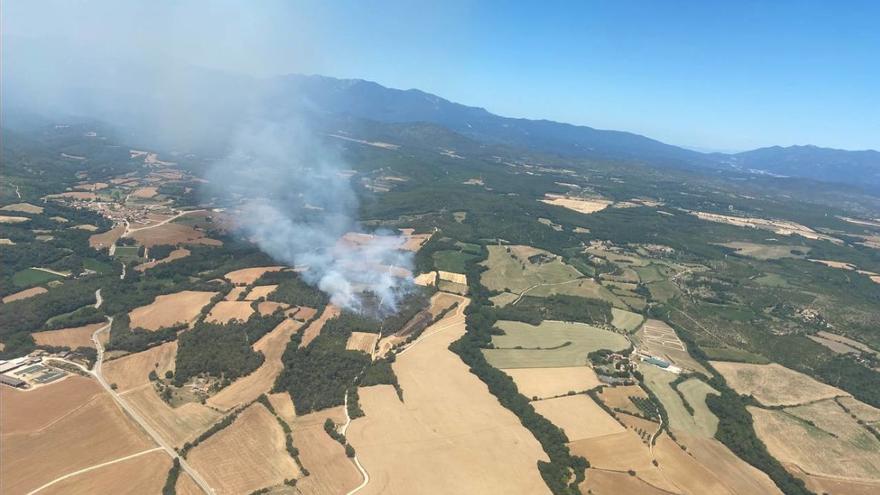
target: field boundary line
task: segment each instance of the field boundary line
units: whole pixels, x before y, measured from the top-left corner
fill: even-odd
[[[27,493],[27,495],[32,495],[40,491],[66,479],[94,470],[110,465],[121,462],[144,455],[149,453],[163,450],[163,447],[157,447],[146,450],[110,461],[95,465],[72,472],[57,478]]]

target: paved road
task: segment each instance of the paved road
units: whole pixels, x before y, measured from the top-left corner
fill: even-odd
[[[102,367],[104,355],[104,349],[99,337],[102,332],[109,331],[113,321],[113,317],[108,317],[108,324],[92,333],[92,339],[97,351],[97,356],[94,368],[90,372],[117,403],[131,418],[139,424],[144,431],[173,459],[179,459],[181,468],[200,486],[203,491],[209,495],[214,495],[214,491],[202,477],[170,446],[162,438],[140,415],[136,410],[129,406],[104,378],[102,372]]]

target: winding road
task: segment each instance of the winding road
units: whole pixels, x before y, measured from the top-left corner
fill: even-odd
[[[209,495],[214,495],[214,491],[202,477],[186,461],[183,457],[179,456],[176,450],[165,442],[159,434],[117,393],[105,379],[102,373],[102,367],[104,356],[104,348],[99,337],[102,332],[110,330],[114,318],[107,316],[108,323],[94,332],[91,338],[97,351],[97,356],[93,369],[88,371],[110,395],[121,408],[152,438],[155,443],[173,459],[178,459],[181,467],[204,492]],[[96,309],[104,302],[99,289],[95,292],[96,298]]]

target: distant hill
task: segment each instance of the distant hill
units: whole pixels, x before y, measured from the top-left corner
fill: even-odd
[[[405,90],[391,89],[370,81],[338,79],[320,76],[288,75],[275,89],[284,89],[304,100],[309,108],[319,108],[328,112],[383,122],[425,122],[440,125],[474,139],[561,154],[623,160],[709,165],[713,160],[707,155],[667,144],[634,133],[597,129],[545,120],[516,119],[495,115],[482,108],[462,105],[416,89]]]
[[[856,184],[880,189],[880,152],[872,150],[858,151],[850,151],[805,145],[785,147],[778,146],[763,148],[726,156],[726,163],[745,170],[761,171],[784,176],[809,178],[823,181]]]

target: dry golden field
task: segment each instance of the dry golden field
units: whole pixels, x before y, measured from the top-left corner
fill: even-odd
[[[745,495],[756,494],[781,495],[782,493],[772,480],[766,474],[739,458],[724,445],[713,438],[697,437],[685,434],[676,434],[677,439],[683,444],[687,446],[687,452],[703,465],[711,469],[720,481],[733,493]]]
[[[604,387],[600,390],[600,399],[611,409],[617,409],[634,414],[642,414],[638,407],[632,401],[629,397],[635,397],[643,399],[647,399],[647,395],[643,389],[637,385],[624,386]]]
[[[285,319],[271,331],[262,337],[252,346],[255,351],[262,352],[265,357],[263,364],[256,370],[250,374],[236,380],[206,401],[209,406],[225,411],[254,400],[271,389],[278,375],[283,368],[281,357],[294,333],[299,330],[301,324],[291,319]]]
[[[574,441],[622,432],[626,429],[599,406],[588,396],[584,394],[571,395],[532,402],[536,411],[557,426],[564,430],[570,441]]]
[[[94,347],[91,337],[95,331],[107,325],[106,323],[94,323],[86,326],[39,332],[33,333],[32,335],[37,345],[42,345],[62,347],[68,347],[72,349],[79,347]]]
[[[379,334],[375,333],[359,332],[352,332],[346,344],[346,350],[355,350],[364,352],[368,354],[371,354],[375,347],[379,337]]]
[[[546,194],[545,199],[539,200],[544,203],[565,208],[584,214],[591,214],[603,210],[613,203],[608,200],[596,198],[590,198],[568,197],[563,195],[553,194]]]
[[[274,416],[261,404],[255,403],[243,411],[232,424],[216,433],[190,451],[186,459],[205,479],[218,495],[228,494],[232,495],[247,494],[259,489],[281,484],[286,479],[300,478],[301,474],[295,462],[286,449],[284,432]]]
[[[260,267],[246,268],[227,273],[224,277],[232,283],[236,285],[251,285],[265,273],[282,270],[285,266],[267,266],[265,267]]]
[[[158,376],[164,377],[166,371],[174,371],[177,348],[177,341],[171,341],[138,353],[130,354],[104,363],[102,369],[105,379],[110,383],[116,383],[118,393],[123,393],[132,389],[146,385],[150,383],[149,372],[155,370]]]
[[[220,417],[220,413],[204,405],[197,403],[187,403],[175,408],[163,401],[152,386],[147,386],[131,390],[123,396],[126,402],[137,411],[144,420],[169,444],[176,447],[181,447],[184,443],[193,439],[215,423]]]
[[[216,303],[212,308],[204,321],[211,323],[218,323],[223,324],[231,322],[233,320],[238,320],[242,322],[246,321],[253,314],[254,310],[251,306],[251,302],[247,301],[227,301],[223,300]]]
[[[757,401],[766,406],[795,405],[827,398],[850,395],[835,387],[821,383],[803,374],[774,363],[765,365],[730,362],[711,362],[712,366],[723,375],[729,386],[739,393],[753,396]]]
[[[7,395],[8,386],[2,388],[3,416],[0,420],[0,459],[0,477],[3,481],[3,493],[26,493],[67,474],[156,447],[145,434],[121,411],[110,396],[100,390],[94,391],[98,385],[85,378],[74,376],[33,391],[47,397],[54,394],[67,401],[60,404],[54,397],[44,403],[25,396],[33,392],[12,391]],[[51,411],[46,407],[53,403],[58,404],[58,409]],[[76,397],[80,402],[73,402]]]
[[[405,394],[405,402],[401,402],[393,387],[385,385],[360,388],[360,404],[366,415],[353,421],[346,436],[358,453],[358,458],[370,475],[370,482],[360,493],[523,493],[547,493],[547,488],[537,470],[536,461],[547,458],[540,446],[514,415],[502,407],[488,389],[448,347],[464,333],[464,304],[426,330],[414,344],[398,355],[393,367]]]
[[[224,297],[224,301],[237,301],[243,293],[248,292],[248,286],[235,286]]]
[[[129,314],[131,328],[143,328],[147,330],[157,330],[164,327],[171,327],[179,324],[190,323],[196,319],[204,307],[209,304],[216,292],[188,291],[182,291],[177,293],[157,296],[153,303],[132,310]]]
[[[132,493],[136,491],[140,493],[160,493],[172,463],[171,459],[165,451],[157,450],[148,453],[73,476],[50,486],[40,491],[40,495],[79,495]]]
[[[108,231],[90,236],[89,239],[89,243],[91,247],[97,250],[108,249],[121,237],[125,230],[125,226],[117,226]]]
[[[335,495],[348,492],[360,484],[362,477],[352,461],[345,456],[344,448],[324,431],[323,423],[328,417],[337,424],[345,423],[345,415],[343,406],[339,406],[297,417],[292,427],[295,444],[300,452],[300,458],[305,469],[309,470],[310,475],[298,481],[297,488],[305,495]]]
[[[46,293],[48,289],[41,287],[32,287],[6,296],[2,298],[2,303],[7,303],[28,298],[41,294]]]
[[[135,239],[139,245],[150,247],[158,245],[197,244],[212,245],[221,245],[220,241],[206,237],[204,233],[187,224],[171,222],[153,227],[129,232],[128,237]]]
[[[264,286],[256,286],[251,289],[246,296],[244,300],[251,301],[255,301],[261,298],[265,298],[277,289],[278,285],[266,285]]]
[[[501,370],[512,377],[520,393],[531,399],[536,397],[540,399],[562,395],[571,391],[580,392],[597,387],[600,383],[594,371],[586,366],[576,366],[572,367],[546,368],[518,368]]]
[[[17,203],[15,204],[11,204],[1,207],[0,211],[11,211],[28,213],[33,214],[40,214],[44,212],[44,208],[27,203]]]
[[[192,253],[187,248],[177,248],[170,253],[167,257],[153,261],[141,264],[136,266],[135,269],[142,272],[146,270],[154,267],[160,264],[166,263],[187,257]]]
[[[306,347],[314,338],[318,336],[325,323],[329,320],[339,315],[341,311],[339,308],[331,304],[328,304],[319,318],[312,322],[308,327],[304,329],[303,337],[300,344],[300,347]]]

